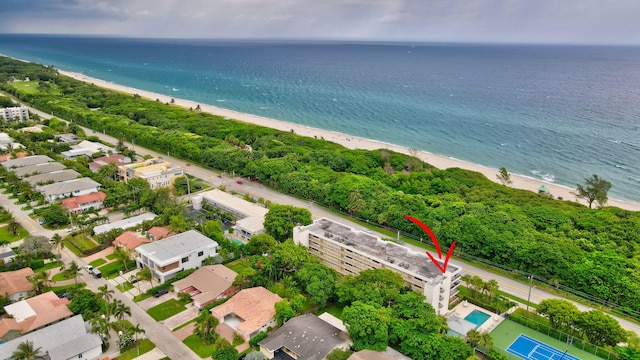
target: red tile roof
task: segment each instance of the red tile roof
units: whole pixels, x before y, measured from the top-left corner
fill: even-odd
[[[132,250],[141,245],[147,243],[151,243],[151,240],[141,236],[131,231],[126,231],[115,239],[112,243],[113,246],[123,246],[130,250]]]
[[[27,278],[35,274],[31,268],[24,268],[19,270],[7,272],[0,272],[0,294],[5,294],[6,292],[9,296],[18,293],[22,292],[31,291],[34,289],[34,285]]]
[[[152,228],[148,230],[148,232],[152,237],[155,240],[159,240],[168,237],[171,232],[165,227],[152,227]]]
[[[102,192],[94,192],[94,193],[83,195],[76,197],[66,198],[61,200],[61,205],[71,210],[77,209],[83,204],[90,202],[98,201],[102,202],[106,199],[106,194]]]

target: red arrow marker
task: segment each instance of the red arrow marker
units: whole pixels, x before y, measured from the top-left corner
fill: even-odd
[[[438,254],[438,258],[442,261],[442,255],[439,243],[435,235],[428,226],[423,223],[419,220],[408,215],[405,216],[405,218],[413,222],[422,228],[429,236],[432,240]],[[428,252],[426,253],[433,263],[444,273],[446,272],[446,268],[449,260],[453,252],[456,243],[457,242],[453,241],[446,255],[443,266]]]

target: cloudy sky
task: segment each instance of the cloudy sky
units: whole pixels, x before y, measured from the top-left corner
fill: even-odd
[[[640,0],[339,0],[63,0],[0,0],[0,33],[34,33],[99,34],[133,36],[235,39],[239,38],[381,40],[468,42],[640,44]]]

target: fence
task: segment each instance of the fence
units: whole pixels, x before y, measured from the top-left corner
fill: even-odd
[[[555,329],[550,326],[522,316],[514,313],[509,315],[509,319],[513,321],[556,339],[589,353],[593,354],[604,359],[617,359],[619,358],[618,354],[605,349],[599,346],[590,343],[574,335],[568,334]]]

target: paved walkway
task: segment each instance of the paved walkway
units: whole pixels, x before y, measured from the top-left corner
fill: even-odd
[[[161,322],[165,327],[171,331],[176,328],[185,323],[196,318],[199,314],[199,309],[191,304],[187,305],[187,309]]]

